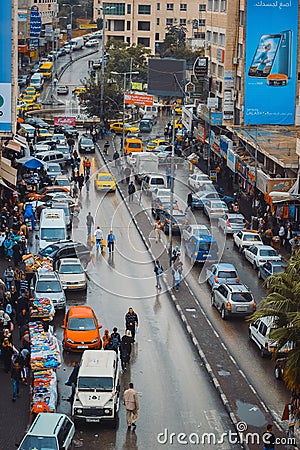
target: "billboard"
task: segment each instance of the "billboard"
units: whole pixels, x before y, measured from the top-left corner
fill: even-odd
[[[186,66],[186,60],[169,58],[149,58],[148,63],[148,93],[160,96],[173,96],[182,97],[184,94],[184,88],[186,81],[186,76],[185,72]]]
[[[140,94],[130,94],[126,93],[125,92],[124,97],[125,104],[138,104],[144,106],[152,106],[153,104],[153,97],[152,95]]]
[[[267,124],[289,125],[294,124],[296,91],[296,83],[298,28],[298,0],[267,2],[260,0],[247,0],[246,27],[246,53],[244,123],[252,125]]]
[[[62,125],[76,126],[76,118],[74,117],[54,117],[54,126],[64,126]]]
[[[0,132],[10,132],[12,129],[11,104],[12,100],[11,99],[12,67],[12,27],[8,24],[12,24],[12,0],[8,0],[1,3],[0,28]]]

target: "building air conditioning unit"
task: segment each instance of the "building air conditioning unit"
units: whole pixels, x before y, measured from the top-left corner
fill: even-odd
[[[234,57],[233,60],[233,65],[238,65],[239,59],[238,57]]]

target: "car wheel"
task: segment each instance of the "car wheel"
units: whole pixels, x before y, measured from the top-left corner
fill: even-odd
[[[260,354],[262,358],[266,358],[267,357],[266,350],[264,347],[261,347]]]
[[[224,320],[228,319],[227,318],[227,314],[224,306],[222,306],[221,311],[221,318]]]
[[[261,273],[260,270],[258,270],[258,274],[257,274],[259,279],[263,278],[261,277]]]

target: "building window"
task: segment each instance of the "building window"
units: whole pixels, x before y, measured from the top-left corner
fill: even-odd
[[[199,19],[199,26],[205,26],[206,24],[206,23],[205,19]]]
[[[180,4],[180,11],[187,11],[187,4]]]
[[[151,5],[138,5],[138,14],[149,14],[150,16],[151,12]]]
[[[106,16],[111,15],[125,15],[125,3],[102,3],[104,11],[105,9],[105,14]]]
[[[221,46],[225,46],[225,34],[221,33],[220,32],[219,39],[219,43]]]
[[[180,19],[180,26],[186,26],[187,22],[188,21],[184,18],[185,19]]]
[[[218,65],[218,77],[223,78],[224,74],[224,69],[223,65]]]
[[[158,41],[159,41],[159,33],[155,33],[155,40]]]
[[[219,0],[214,0],[213,10],[216,12],[218,12],[220,7]]]
[[[211,31],[207,31],[206,34],[206,40],[209,42],[211,42]]]
[[[196,39],[200,39],[204,40],[205,38],[205,34],[204,32],[200,32],[198,33],[194,33],[194,38]]]
[[[227,10],[227,0],[221,0],[221,6],[220,11],[222,12],[226,12]]]
[[[146,21],[138,21],[138,30],[143,31],[150,31],[150,22]]]
[[[131,29],[131,22],[129,21],[127,21],[127,31],[130,31]]]
[[[167,10],[168,10],[171,11],[169,10],[173,11],[174,9],[174,4],[172,3],[167,3]]]
[[[218,44],[218,33],[217,32],[213,32],[213,40],[212,38],[213,44]]]
[[[131,4],[128,4],[127,7],[127,14],[131,14]]]
[[[146,47],[150,47],[150,38],[148,38],[138,37],[137,43]]]
[[[216,75],[216,67],[217,67],[216,63],[212,62],[211,65],[211,73],[214,75]]]
[[[238,58],[243,58],[243,44],[239,43],[238,44]]]
[[[160,18],[157,18],[156,21],[156,25],[160,25]]]
[[[126,37],[126,41],[129,45],[130,43],[130,37]]]
[[[199,11],[201,12],[202,11],[206,11],[206,4],[199,4]]]
[[[212,0],[208,0],[208,5],[207,3],[208,9],[208,11],[212,11],[212,4],[213,4]]]
[[[157,3],[156,6],[157,11],[161,10],[160,9],[160,3]]]
[[[244,26],[244,11],[240,10],[239,13],[239,24],[240,26]]]
[[[114,31],[124,31],[125,29],[125,21],[123,20],[115,20],[113,21],[114,25]]]
[[[166,18],[166,25],[168,26],[172,26],[173,24],[173,18]]]

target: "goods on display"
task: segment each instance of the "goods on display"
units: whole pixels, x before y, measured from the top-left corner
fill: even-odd
[[[42,412],[55,412],[57,403],[57,379],[55,371],[51,369],[38,371],[33,373],[32,403],[32,412],[36,414]]]
[[[33,318],[37,319],[38,318],[51,321],[55,315],[55,311],[54,306],[51,300],[48,298],[42,297],[44,298],[36,298],[31,301],[30,311],[30,315],[31,319]]]
[[[43,327],[42,322],[30,322],[29,327],[31,347],[31,360],[30,364],[33,372],[50,368],[54,369],[60,366],[61,360],[59,345],[57,340],[50,330],[46,332]]]

